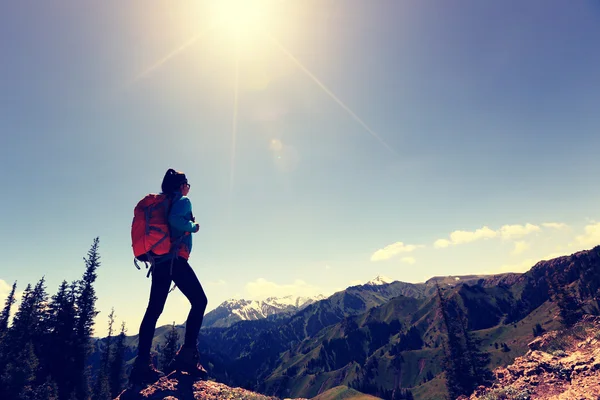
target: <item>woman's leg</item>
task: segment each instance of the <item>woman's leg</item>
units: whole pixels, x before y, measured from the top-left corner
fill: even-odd
[[[190,302],[191,308],[186,323],[186,330],[185,334],[184,347],[192,348],[196,349],[198,336],[202,323],[204,314],[207,304],[207,298],[203,289],[196,275],[186,259],[181,258],[177,258],[173,267],[173,274],[172,278],[175,283]]]
[[[170,260],[155,265],[152,274],[152,281],[149,302],[143,319],[140,326],[139,336],[138,357],[139,360],[150,361],[150,354],[152,342],[157,321],[164,308],[171,282],[170,271]]]

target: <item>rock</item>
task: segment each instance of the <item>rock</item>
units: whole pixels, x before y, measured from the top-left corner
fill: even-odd
[[[538,337],[532,341],[529,344],[528,342],[528,347],[532,350],[538,350],[540,349],[543,342],[542,338],[540,337]]]
[[[190,400],[198,399],[209,400],[234,399],[272,400],[278,400],[278,398],[264,395],[246,390],[241,388],[232,388],[223,384],[211,381],[196,381],[186,374],[179,374],[175,372],[142,389],[138,388],[128,389],[122,392],[115,400]]]
[[[586,365],[578,365],[574,367],[573,370],[576,373],[580,373],[589,369],[590,368]]]
[[[589,317],[573,329],[560,332],[548,332],[530,342],[528,346],[530,350],[524,356],[516,358],[511,366],[496,369],[494,373],[496,380],[492,385],[484,390],[479,388],[471,395],[470,400],[487,399],[508,399],[571,400],[581,399],[600,400],[600,339],[600,317]],[[561,350],[555,348],[557,335],[560,335]],[[550,354],[545,351],[551,351],[555,354]]]

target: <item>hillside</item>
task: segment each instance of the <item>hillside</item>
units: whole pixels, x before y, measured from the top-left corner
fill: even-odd
[[[461,397],[461,399],[478,400],[513,399],[524,399],[528,398],[541,400],[560,399],[582,399],[597,400],[600,396],[600,318],[587,316],[572,328],[564,330],[549,332],[529,343],[529,351],[523,356],[519,357],[509,366],[497,368],[494,373],[496,379],[491,388],[482,388],[469,397]]]
[[[597,295],[600,291],[600,247],[567,256],[539,262],[526,273],[489,276],[435,277],[422,284],[398,282],[354,286],[312,304],[290,317],[278,320],[264,319],[238,322],[228,328],[211,328],[201,330],[199,347],[204,364],[216,380],[230,386],[241,387],[272,396],[312,398],[336,387],[343,386],[383,398],[443,399],[446,395],[445,382],[442,366],[443,355],[442,348],[446,333],[439,312],[439,302],[435,294],[436,283],[442,287],[443,296],[457,305],[480,348],[490,355],[489,368],[506,366],[528,352],[528,345],[534,338],[534,329],[553,331],[560,328],[560,313],[556,303],[551,300],[551,293],[565,291],[577,294],[583,314],[598,313]],[[160,346],[168,329],[162,327],[156,330],[155,344]],[[137,338],[131,337],[128,344],[135,345]],[[184,327],[178,327],[181,336]]]
[[[379,395],[389,394],[395,387],[412,388],[416,399],[443,398],[445,390],[440,384],[442,353],[441,345],[445,334],[441,324],[436,299],[432,296],[414,299],[398,296],[382,306],[375,307],[359,315],[347,317],[343,320],[326,328],[283,353],[278,365],[259,388],[266,393],[279,393],[277,387],[285,387],[291,396],[310,396],[323,389],[341,384],[348,385],[367,393]],[[469,277],[468,284],[455,277],[430,279],[446,284],[445,296],[460,305],[466,317],[468,328],[481,343],[480,347],[490,354],[490,367],[506,365],[527,351],[527,343],[533,339],[533,329],[538,325],[548,331],[559,329],[557,306],[550,299],[551,286],[565,287],[584,295],[598,290],[600,263],[597,248],[570,256],[539,262],[526,274],[508,274],[491,277]],[[583,305],[590,312],[594,312],[593,304]]]

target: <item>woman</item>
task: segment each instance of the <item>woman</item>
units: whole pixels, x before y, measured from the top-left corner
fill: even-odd
[[[171,206],[169,216],[169,225],[172,244],[171,252],[167,255],[157,259],[153,268],[149,303],[140,327],[138,353],[130,378],[130,383],[135,384],[153,383],[164,374],[153,366],[150,355],[152,341],[157,321],[163,310],[172,281],[190,301],[191,307],[186,323],[185,339],[173,362],[170,366],[171,370],[185,371],[197,377],[206,377],[206,372],[198,361],[197,339],[207,304],[207,298],[200,283],[188,261],[192,246],[192,233],[198,232],[199,226],[193,217],[191,202],[187,195],[191,187],[184,173],[169,169],[165,174],[161,187],[162,193],[168,195],[171,201]]]

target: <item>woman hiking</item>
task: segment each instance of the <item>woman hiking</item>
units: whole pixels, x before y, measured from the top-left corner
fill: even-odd
[[[163,310],[172,281],[177,286],[190,302],[191,308],[187,318],[184,343],[169,366],[170,371],[176,370],[186,372],[195,377],[206,377],[206,371],[199,362],[199,356],[197,348],[197,340],[207,303],[207,297],[196,275],[188,262],[192,246],[192,233],[198,232],[199,226],[193,217],[191,201],[187,196],[191,187],[184,173],[169,168],[164,176],[161,187],[162,193],[168,196],[171,204],[168,221],[172,245],[170,253],[164,256],[156,257],[152,270],[152,279],[149,302],[139,330],[138,354],[129,378],[130,383],[142,385],[155,382],[164,374],[153,366],[150,355],[152,342],[157,321]]]

